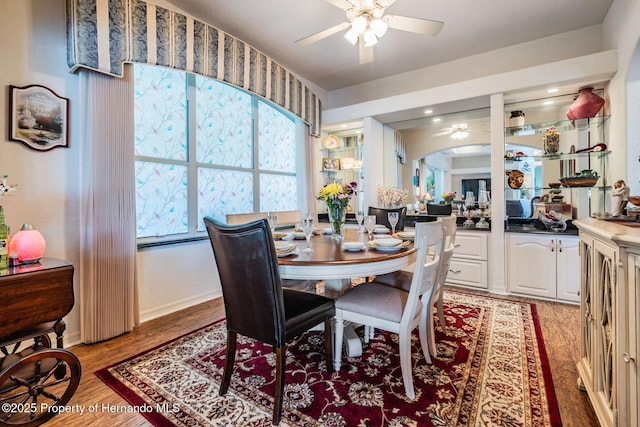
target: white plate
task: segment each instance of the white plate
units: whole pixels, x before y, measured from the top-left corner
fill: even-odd
[[[293,237],[296,239],[306,239],[306,236],[304,232],[293,231]]]
[[[385,229],[389,230],[388,229],[385,225],[381,224],[376,224],[375,227],[376,229],[380,228]]]
[[[383,228],[378,228],[374,229],[374,233],[379,234],[385,234],[389,232],[389,229],[385,227]]]
[[[379,238],[374,240],[374,241],[377,246],[388,247],[392,247],[397,246],[403,243],[403,240],[394,238],[393,237],[390,237],[386,238]]]
[[[322,230],[322,234],[328,235],[326,234],[332,234],[332,230],[329,226],[329,228],[323,228]]]
[[[343,242],[342,245],[343,249],[349,251],[359,251],[364,249],[365,247],[364,243],[352,241],[353,242]]]
[[[410,240],[413,240],[415,237],[415,232],[398,232],[393,236],[400,239]]]
[[[287,251],[291,249],[296,246],[295,244],[288,241],[275,241],[274,244],[277,251]]]
[[[397,246],[386,247],[377,245],[375,241],[369,241],[368,244],[369,247],[376,250],[386,252],[394,252],[399,251],[406,248],[408,246],[404,244]]]

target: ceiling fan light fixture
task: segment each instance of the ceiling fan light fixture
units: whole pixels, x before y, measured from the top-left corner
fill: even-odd
[[[367,19],[364,16],[360,15],[352,21],[351,26],[352,24],[352,28],[356,31],[358,35],[362,34],[367,29],[368,23]]]
[[[364,45],[365,47],[369,47],[373,46],[378,43],[376,42],[378,41],[375,33],[372,29],[370,29],[364,32]]]
[[[384,21],[381,19],[373,19],[369,24],[370,27],[378,38],[383,36],[386,32],[388,28],[388,24]]]
[[[463,129],[457,129],[453,134],[452,132],[451,138],[458,140],[464,139],[468,137],[469,136],[469,132],[467,130]]]
[[[353,45],[357,43],[359,34],[353,29],[355,28],[352,28],[347,31],[344,36],[347,41]]]

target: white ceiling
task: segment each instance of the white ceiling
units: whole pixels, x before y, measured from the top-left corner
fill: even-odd
[[[246,42],[265,53],[296,74],[328,91],[441,63],[472,55],[593,25],[602,23],[613,0],[546,0],[528,1],[506,0],[398,0],[388,8],[386,13],[435,20],[445,22],[442,31],[434,37],[425,36],[390,28],[374,47],[374,61],[360,66],[358,59],[358,47],[350,44],[343,37],[345,30],[305,47],[299,47],[294,41],[346,21],[345,13],[325,0],[164,0],[185,12]]]

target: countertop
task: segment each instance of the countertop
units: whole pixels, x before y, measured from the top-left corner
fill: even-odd
[[[587,218],[574,221],[579,230],[583,230],[602,237],[625,246],[629,245],[640,246],[640,223],[634,222],[627,222],[612,220],[602,220],[594,218]]]

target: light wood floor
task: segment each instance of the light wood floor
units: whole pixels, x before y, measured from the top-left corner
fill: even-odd
[[[82,379],[79,388],[69,403],[85,409],[85,413],[79,416],[79,412],[57,415],[47,425],[82,426],[149,426],[148,422],[140,414],[116,413],[105,410],[103,405],[113,405],[120,408],[128,405],[125,401],[94,375],[94,371],[113,364],[219,319],[225,314],[221,299],[216,299],[145,323],[134,331],[102,343],[76,346],[70,349],[80,359],[83,371]],[[586,427],[599,426],[586,394],[578,390],[576,363],[578,358],[579,328],[579,310],[577,306],[521,298],[536,304],[552,372],[556,393],[564,426]],[[88,413],[88,407],[98,405],[98,412]]]

